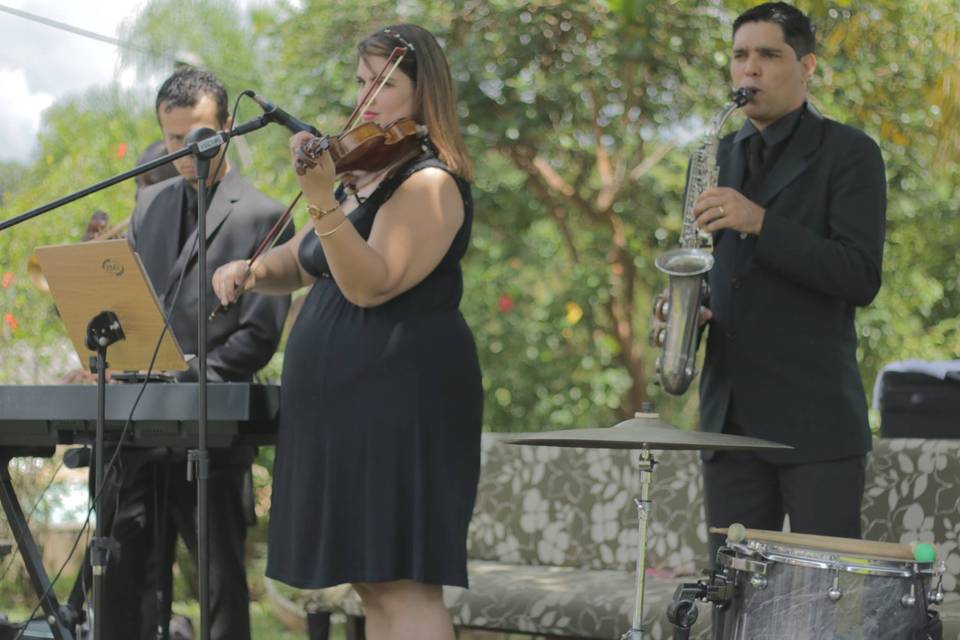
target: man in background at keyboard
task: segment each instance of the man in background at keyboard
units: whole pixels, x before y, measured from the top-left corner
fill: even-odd
[[[118,503],[104,505],[105,517],[112,517],[112,535],[121,545],[120,559],[112,559],[105,577],[105,637],[114,640],[166,637],[170,611],[172,568],[176,538],[179,533],[196,562],[197,488],[186,480],[185,460],[144,461],[142,453],[130,448],[121,455]],[[193,157],[187,156],[174,161],[179,176],[140,189],[127,238],[140,257],[184,353],[197,354],[198,283],[197,180]],[[226,450],[211,450],[209,497],[211,639],[245,640],[250,639],[249,600],[244,561],[246,528],[253,518],[249,471],[255,452],[254,447],[238,447]],[[228,261],[248,258],[284,210],[280,204],[259,192],[232,168],[221,152],[211,160],[205,233],[198,235],[206,242],[209,273]],[[208,381],[249,382],[270,359],[278,346],[290,298],[247,294],[207,324]],[[222,131],[230,126],[226,90],[212,73],[184,66],[163,82],[156,99],[156,112],[168,153],[180,149],[188,132],[200,126]],[[201,311],[206,318],[217,300],[206,277],[208,308]],[[179,376],[181,380],[197,380],[196,360],[189,371]],[[279,241],[292,236],[292,228]]]

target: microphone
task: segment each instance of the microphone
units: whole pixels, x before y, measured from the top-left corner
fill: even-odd
[[[184,139],[185,147],[197,143],[197,154],[202,159],[213,159],[219,151],[220,147],[224,144],[224,139],[221,134],[208,127],[193,128],[188,132]]]
[[[297,133],[303,131],[308,132],[317,137],[322,137],[321,132],[311,125],[304,122],[291,115],[264,98],[250,91],[245,93],[251,97],[263,110],[266,117],[270,120],[284,126],[292,132]]]

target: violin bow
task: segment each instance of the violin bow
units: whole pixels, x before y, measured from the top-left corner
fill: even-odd
[[[302,192],[299,192],[278,220],[267,233],[258,245],[251,257],[246,260],[247,269],[240,283],[236,284],[236,288],[242,288],[248,279],[254,263],[261,255],[275,246],[279,238],[289,225],[292,220],[292,211],[302,196]],[[208,316],[208,320],[214,319],[220,312],[225,311],[229,308],[230,304],[226,305],[218,303]]]
[[[376,77],[364,96],[349,117],[343,131],[349,131],[359,116],[367,110],[402,61],[407,51],[406,47],[395,47],[388,58],[387,62]],[[302,196],[302,190],[296,196],[286,210],[261,241],[250,258],[245,261],[248,268],[241,282],[235,286],[242,289],[249,277],[253,265],[262,254],[274,248],[279,238],[293,220],[292,211]],[[218,303],[208,317],[210,321],[220,312],[226,310],[229,306]]]

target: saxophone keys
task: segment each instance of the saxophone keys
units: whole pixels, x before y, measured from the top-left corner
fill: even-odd
[[[650,346],[659,348],[663,346],[666,338],[666,329],[661,327],[659,328],[652,328],[648,336],[648,342]]]
[[[669,312],[669,302],[666,296],[662,295],[658,295],[654,298],[653,311],[653,315],[655,319],[662,322],[666,322]]]

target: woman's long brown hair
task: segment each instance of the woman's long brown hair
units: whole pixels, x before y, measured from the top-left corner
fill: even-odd
[[[414,102],[414,118],[418,123],[426,126],[431,140],[441,160],[455,173],[472,182],[474,178],[472,164],[466,150],[456,112],[456,91],[445,55],[433,35],[421,27],[411,24],[399,24],[371,34],[358,44],[359,57],[370,56],[387,58],[396,46],[413,45],[413,51],[409,51],[398,68],[413,81],[415,87]]]

